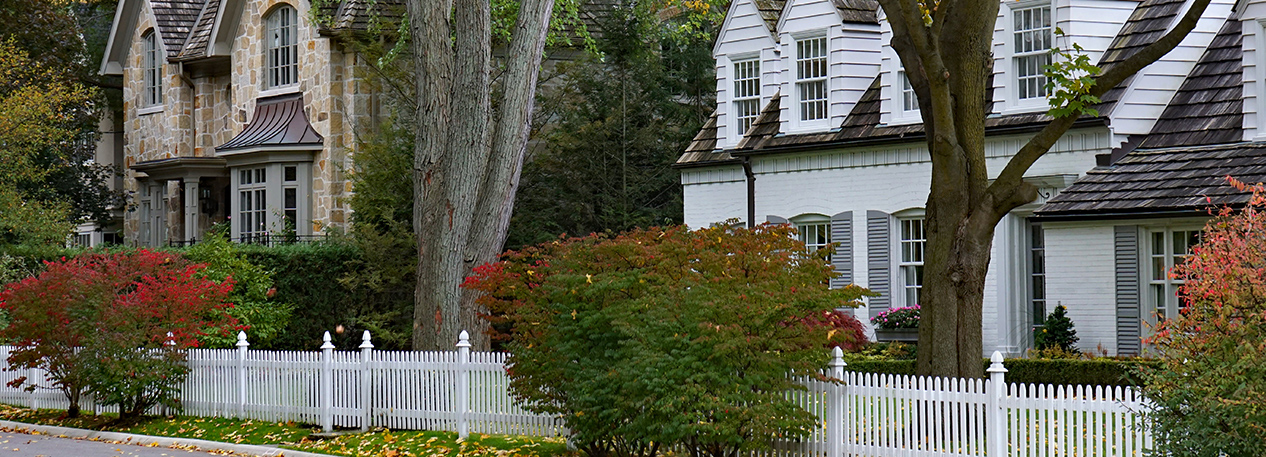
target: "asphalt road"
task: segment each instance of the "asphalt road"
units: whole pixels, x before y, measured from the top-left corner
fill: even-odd
[[[149,447],[126,444],[67,438],[60,438],[47,435],[34,435],[12,432],[1,432],[0,437],[0,457],[113,457],[117,456],[140,457],[175,457],[179,456],[198,457],[217,455],[210,453],[158,447]]]

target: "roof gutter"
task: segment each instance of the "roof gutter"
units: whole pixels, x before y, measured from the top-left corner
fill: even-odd
[[[926,139],[926,133],[918,133],[909,135],[896,137],[868,138],[835,142],[828,142],[799,145],[792,145],[757,149],[744,151],[736,150],[727,151],[733,156],[742,157],[817,150],[826,147],[832,147],[841,148],[906,143],[916,140]],[[1039,131],[1044,127],[1045,123],[1037,125],[1004,126],[1000,127],[986,128],[986,134],[1008,134],[1031,133]],[[1108,119],[1101,117],[1077,119],[1071,128],[1102,127],[1108,126]]]
[[[1047,214],[1035,213],[1032,217],[1035,222],[1069,222],[1099,220],[1148,219],[1153,218],[1210,216],[1205,210],[1194,209],[1181,210],[1177,209],[1171,210],[1139,212],[1111,212],[1093,213]]]

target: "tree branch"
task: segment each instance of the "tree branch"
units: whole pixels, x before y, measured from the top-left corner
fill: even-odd
[[[1054,120],[1048,124],[1015,154],[988,190],[996,220],[1017,206],[1032,200],[1016,203],[1018,196],[1032,192],[1023,192],[1023,176],[1033,164],[1051,148],[1060,137],[1070,129],[1076,120],[1076,116],[1068,116]],[[1099,97],[1169,52],[1179,44],[1197,24],[1209,4],[1209,0],[1196,0],[1191,7],[1174,27],[1161,38],[1133,54],[1123,61],[1109,67],[1099,76],[1095,77],[1095,84],[1089,93],[1095,97]]]

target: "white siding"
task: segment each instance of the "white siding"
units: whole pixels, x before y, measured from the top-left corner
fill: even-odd
[[[834,4],[827,0],[790,0],[785,9],[778,28],[782,63],[779,81],[782,85],[781,118],[781,133],[823,131],[839,127],[847,115],[869,86],[878,71],[880,60],[881,39],[878,25],[868,24],[843,23]],[[795,89],[795,40],[807,33],[824,32],[828,42],[829,94],[828,121],[810,126],[801,126],[798,122],[799,113]]]
[[[1053,311],[1056,305],[1064,305],[1080,339],[1078,346],[1085,351],[1095,350],[1100,346],[1115,354],[1116,346],[1116,328],[1114,234],[1112,225],[1102,223],[1098,225],[1046,223],[1044,227],[1046,248],[1047,312]]]
[[[687,169],[682,171],[684,223],[689,227],[702,228],[734,217],[746,222],[746,183],[741,166],[733,165],[729,166]]]
[[[1231,12],[1234,1],[1226,0],[1212,0],[1202,18],[1180,45],[1160,59],[1142,70],[1132,81],[1128,90],[1112,113],[1111,124],[1115,133],[1119,135],[1142,134],[1149,133],[1167,104],[1201,56]],[[1180,14],[1186,14],[1184,9]]]
[[[753,170],[756,175],[756,220],[763,223],[769,214],[788,218],[807,213],[832,214],[852,210],[854,215],[854,279],[865,287],[867,275],[866,210],[877,210],[891,213],[925,206],[930,182],[931,165],[924,145],[918,142],[878,147],[759,157],[753,157]],[[1000,230],[986,287],[984,342],[988,351],[1017,344],[1016,315],[1016,297],[1023,294],[1023,277],[1008,272],[1021,268],[1023,240],[1019,234],[1006,235]],[[746,218],[746,188],[740,166],[683,170],[682,179],[685,195],[685,220],[691,227],[700,227],[730,218]],[[1030,176],[1079,175],[1094,167],[1094,155],[1110,152],[1109,134],[1103,129],[1073,131],[1060,140],[1052,150],[1034,165]],[[992,175],[998,173],[1011,153],[1018,149],[1028,137],[1019,135],[991,138],[987,142],[988,166]],[[1009,218],[1015,224],[1023,221]]]
[[[741,139],[731,119],[731,96],[733,85],[730,81],[732,56],[761,58],[762,86],[762,107],[769,101],[776,90],[778,72],[774,51],[773,35],[752,0],[738,0],[731,6],[714,50],[716,62],[718,115],[717,143],[719,147],[734,147]]]

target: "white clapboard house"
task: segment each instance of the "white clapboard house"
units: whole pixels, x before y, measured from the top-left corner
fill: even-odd
[[[984,350],[1019,353],[1031,345],[1032,327],[1058,304],[1066,306],[1079,334],[1081,349],[1136,355],[1156,318],[1177,313],[1176,282],[1164,272],[1187,253],[1207,217],[1208,204],[1239,204],[1247,199],[1225,184],[1227,174],[1252,183],[1266,180],[1266,143],[1254,142],[1266,138],[1266,85],[1266,45],[1261,47],[1266,1],[1213,0],[1195,30],[1173,51],[1105,95],[1097,117],[1083,117],[1026,176],[1041,189],[1039,200],[1015,210],[1000,222],[985,291]],[[734,0],[715,45],[718,96],[716,113],[677,162],[684,191],[685,222],[695,228],[734,218],[745,221],[792,223],[810,248],[838,244],[832,261],[840,276],[836,286],[855,282],[878,293],[857,316],[864,322],[882,310],[919,303],[922,279],[923,207],[927,199],[931,165],[913,92],[905,84],[883,13],[872,0]],[[990,172],[995,174],[1048,118],[1042,70],[1052,48],[1080,44],[1099,65],[1121,60],[1170,29],[1192,2],[1181,0],[1004,0],[994,30],[994,69],[986,150]]]

